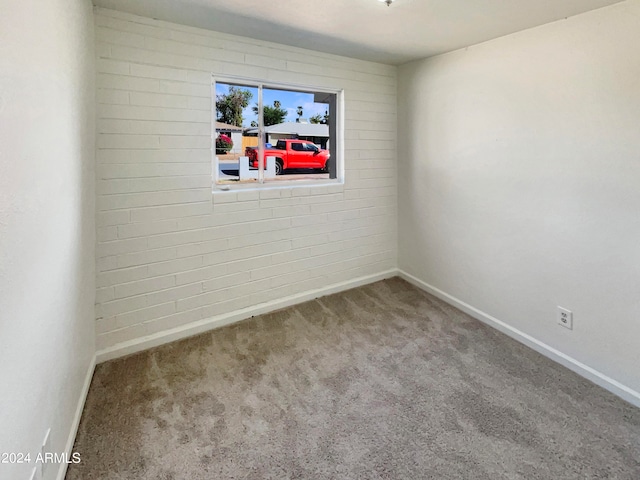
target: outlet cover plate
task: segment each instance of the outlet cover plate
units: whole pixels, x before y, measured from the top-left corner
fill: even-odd
[[[47,429],[42,445],[41,451],[43,462],[42,460],[40,475],[43,480],[47,471],[48,466],[48,462],[44,461],[47,457],[47,453],[51,452],[51,444],[50,446],[51,438],[50,440],[51,434],[51,428]]]
[[[573,313],[569,310],[562,307],[558,306],[558,313],[557,318],[558,324],[570,330],[574,329],[573,328]]]

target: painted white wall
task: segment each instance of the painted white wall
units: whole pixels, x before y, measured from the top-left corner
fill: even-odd
[[[97,325],[100,360],[119,355],[201,329],[211,328],[213,319],[243,318],[271,302],[300,297],[337,284],[344,286],[364,277],[370,279],[395,268],[397,260],[396,68],[153,20],[109,10],[96,9],[97,62],[97,157],[98,167]],[[211,195],[212,74],[238,76],[344,90],[346,102],[345,124],[346,184]]]
[[[640,43],[638,39],[639,1],[633,0],[441,56],[404,65],[399,69],[399,267],[416,278],[535,338],[635,390],[640,391],[640,145]],[[575,312],[573,332],[555,324],[558,304]]]
[[[52,427],[51,447],[56,453],[65,451],[94,354],[95,241],[94,184],[94,30],[90,0],[17,0],[0,2],[0,286],[0,409],[2,421],[0,431],[0,452],[30,452],[34,461],[47,428]],[[33,465],[0,464],[0,479],[27,479]],[[48,468],[47,479],[56,478],[57,467]]]

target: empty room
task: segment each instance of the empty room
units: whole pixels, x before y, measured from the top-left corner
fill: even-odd
[[[0,0],[0,480],[424,479],[640,479],[640,0],[277,0]]]

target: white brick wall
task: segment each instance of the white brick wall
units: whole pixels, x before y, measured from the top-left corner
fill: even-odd
[[[97,315],[98,349],[118,349],[118,345],[208,318],[395,268],[397,255],[396,68],[148,19],[110,10],[96,9],[97,63],[97,225]],[[345,90],[345,185],[339,185],[211,194],[211,77],[212,73],[247,77]]]

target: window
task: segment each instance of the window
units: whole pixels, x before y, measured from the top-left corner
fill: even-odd
[[[341,91],[311,87],[271,84],[245,79],[214,77],[213,81],[214,107],[214,143],[213,168],[214,186],[224,190],[245,185],[281,185],[304,182],[314,184],[341,181],[342,172],[341,139],[339,133],[342,127],[341,109],[342,95]]]

